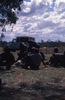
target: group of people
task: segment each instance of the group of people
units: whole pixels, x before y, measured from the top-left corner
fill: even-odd
[[[18,57],[16,61],[15,62],[15,57],[14,56],[9,49],[8,46],[4,47],[3,49],[3,53],[0,54],[0,66],[6,66],[6,70],[10,70],[12,65],[19,60],[21,61],[21,66],[26,69],[29,69],[38,70],[41,63],[41,62],[45,65],[44,59],[45,61],[45,56],[43,52],[40,51],[40,47],[39,44],[33,41],[28,41],[28,43],[27,44],[23,42],[20,43]],[[55,48],[53,53],[52,56],[51,56],[48,64],[52,65],[58,67],[56,66],[62,65],[60,66],[65,66],[65,52],[63,53],[59,53],[59,52],[58,48]],[[1,91],[2,80],[1,78],[0,81],[0,89]]]
[[[40,48],[39,44],[33,41],[28,41],[28,45],[24,44],[26,43],[21,42],[20,45],[20,53],[18,54],[19,56],[17,60],[21,59],[22,63],[23,61],[22,66],[24,68],[29,69],[29,68],[34,70],[39,69],[39,68],[41,61],[42,61],[44,65],[44,56],[43,52],[40,52]]]
[[[39,69],[39,68],[41,61],[42,61],[44,65],[44,54],[43,53],[39,51],[40,47],[39,44],[35,43],[37,42],[32,41],[28,41],[28,43],[21,42],[19,47],[19,51],[17,60],[16,61],[14,56],[15,55],[13,55],[8,47],[9,46],[4,47],[3,49],[3,53],[0,54],[0,67],[3,66],[5,66],[5,70],[10,70],[12,65],[17,62],[18,62],[19,59],[22,63],[21,62],[22,65],[21,66],[26,69],[31,69],[35,70]],[[1,87],[2,83],[2,79],[0,79],[0,91],[1,89],[2,85]]]
[[[28,69],[26,68],[30,67],[30,69],[39,69],[39,66],[41,62],[42,61],[44,65],[44,57],[45,57],[43,53],[39,51],[40,47],[39,44],[33,41],[28,41],[28,43],[27,44],[23,42],[20,43],[19,50],[21,52],[18,53],[18,57],[16,61],[15,62],[15,57],[14,56],[10,51],[8,47],[9,46],[4,47],[3,51],[5,51],[1,54],[0,55],[0,66],[6,66],[6,70],[10,70],[12,64],[13,64],[19,60],[21,60],[22,64],[22,67]]]
[[[6,70],[10,70],[12,65],[19,60],[22,62],[21,65],[23,68],[27,69],[31,69],[35,70],[39,69],[39,67],[41,63],[41,62],[45,65],[44,59],[45,61],[45,56],[43,52],[40,51],[40,47],[39,44],[33,41],[28,41],[28,43],[27,44],[23,42],[20,43],[18,57],[16,61],[15,62],[15,57],[14,56],[9,49],[8,46],[4,47],[3,49],[3,53],[0,54],[0,66],[6,66]],[[60,65],[63,66],[65,66],[65,52],[63,53],[59,53],[59,52],[58,48],[55,48],[53,53],[52,56],[51,56],[48,64],[53,65],[51,66],[56,66],[56,67]],[[0,81],[0,87],[2,83],[2,82],[1,78]]]
[[[0,66],[6,66],[6,70],[10,70],[12,65],[20,60],[21,62],[21,66],[26,69],[30,68],[31,69],[35,69],[33,70],[39,69],[39,67],[41,63],[41,62],[45,65],[46,65],[44,61],[45,60],[45,56],[43,52],[40,51],[40,47],[39,44],[33,41],[28,41],[27,43],[21,42],[19,47],[19,51],[17,60],[15,62],[15,57],[14,56],[10,51],[8,47],[9,46],[4,47],[3,52],[4,53],[0,54]],[[63,53],[59,53],[59,52],[58,48],[55,48],[53,53],[52,56],[51,56],[48,64],[55,66],[60,66],[58,65],[65,66],[65,52]]]
[[[58,48],[56,47],[55,49],[54,47],[54,51],[51,57],[50,56],[50,60],[49,63],[54,66],[56,67],[61,66],[65,67],[65,50],[64,53],[60,53]]]

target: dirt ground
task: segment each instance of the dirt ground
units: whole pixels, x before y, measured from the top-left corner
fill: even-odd
[[[11,70],[9,71],[1,70],[0,73],[0,77],[2,80],[2,90],[0,90],[0,100],[65,100],[65,68],[60,66],[59,68],[56,68],[52,66],[47,65],[46,68],[41,62],[40,69],[41,70],[27,70],[20,67],[22,66],[17,66],[11,67]],[[45,56],[47,60],[45,61],[48,61],[49,60],[50,54],[46,54]]]

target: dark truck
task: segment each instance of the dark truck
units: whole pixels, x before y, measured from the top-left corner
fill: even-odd
[[[21,42],[23,42],[28,45],[28,41],[31,41],[29,40],[34,41],[35,41],[35,38],[33,37],[23,36],[19,36],[21,37],[16,37],[16,39],[13,39],[12,42],[9,43],[8,46],[10,50],[10,51],[14,51],[19,50],[20,41]]]

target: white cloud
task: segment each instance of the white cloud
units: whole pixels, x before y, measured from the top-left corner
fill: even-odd
[[[54,9],[57,11],[64,11],[65,9],[65,0],[56,0]]]
[[[7,26],[8,33],[7,31],[6,34],[6,35],[9,39],[10,37],[12,38],[19,35],[20,36],[24,36],[22,35],[28,36],[26,35],[30,36],[34,36],[36,39],[36,40],[40,41],[41,39],[45,40],[49,39],[54,40],[61,39],[59,40],[65,41],[64,36],[65,38],[65,10],[64,12],[65,8],[65,0],[32,0],[28,2],[24,1],[24,2],[21,6],[22,10],[23,11],[19,12],[18,17],[19,15],[19,19],[13,29],[13,32],[11,32],[11,29],[9,25],[9,27]]]

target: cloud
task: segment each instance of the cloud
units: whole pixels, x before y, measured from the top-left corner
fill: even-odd
[[[25,0],[22,6],[21,4],[22,12],[18,15],[21,16],[32,16],[34,14],[42,14],[49,8],[47,7],[53,3],[49,0],[45,1],[47,0],[31,0],[31,2],[26,2]]]
[[[6,26],[7,28],[6,37],[8,37],[8,39],[11,38],[15,38],[17,36],[33,36],[35,37],[37,41],[41,41],[41,39],[45,40],[52,39],[50,40],[55,40],[59,39],[63,41],[65,41],[64,36],[65,38],[65,1],[63,0],[25,0],[23,4],[21,6],[22,11],[18,12],[17,15],[19,18],[19,19],[16,24],[17,25],[14,25],[12,33],[11,30],[10,26]]]
[[[63,0],[56,0],[54,9],[59,12],[61,12],[61,13],[65,11],[65,1]]]

